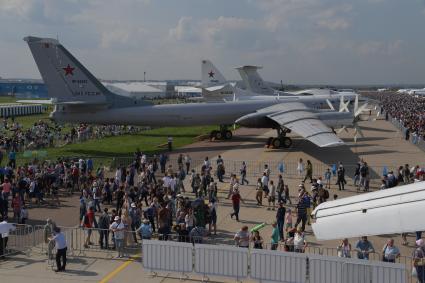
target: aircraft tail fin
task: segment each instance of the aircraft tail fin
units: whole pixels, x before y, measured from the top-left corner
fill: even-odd
[[[244,83],[247,90],[257,93],[267,95],[271,95],[275,92],[274,91],[271,87],[266,84],[258,73],[257,70],[262,68],[263,67],[255,66],[244,66],[236,68],[238,71]]]
[[[53,98],[57,103],[68,102],[74,102],[92,104],[108,104],[116,106],[130,105],[129,98],[118,96],[111,92],[94,76],[56,39],[48,38],[42,38],[29,36],[24,38],[30,49],[42,77],[47,87],[49,96]]]
[[[211,61],[207,60],[202,60],[202,68],[201,66],[202,72],[202,86],[204,87],[208,87],[227,83],[227,81],[221,73],[214,65]]]

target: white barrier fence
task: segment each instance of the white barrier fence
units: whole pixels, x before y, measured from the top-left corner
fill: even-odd
[[[376,261],[369,261],[365,260],[344,258],[313,255],[309,255],[309,265],[310,283],[322,283],[320,282],[335,283],[343,282],[350,283],[402,283],[406,282],[407,277],[405,265],[402,264],[388,263]]]
[[[252,249],[250,256],[250,278],[261,281],[292,282],[302,283],[306,282],[307,258],[307,254],[291,253],[279,252],[268,250],[258,250]]]
[[[164,241],[146,240],[143,243],[143,265],[145,269],[152,271],[162,271],[188,273],[193,272],[203,275],[220,276],[234,278],[238,280],[248,278],[260,281],[302,283],[341,283],[403,283],[407,282],[406,266],[402,264],[379,262],[317,255],[253,249],[201,244],[194,244]]]
[[[143,257],[143,264],[145,268],[151,271],[166,271],[186,273],[193,271],[193,245],[189,243],[173,242],[166,241],[144,240],[142,245]]]
[[[239,279],[248,277],[248,262],[249,248],[240,248],[229,246],[205,245],[195,245],[195,272],[204,276],[208,275],[229,277]]]

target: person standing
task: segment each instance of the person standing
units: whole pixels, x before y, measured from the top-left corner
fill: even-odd
[[[344,188],[345,184],[345,170],[342,164],[340,164],[337,170],[337,183],[340,191],[346,189]]]
[[[271,250],[276,250],[278,246],[279,238],[279,230],[276,222],[273,222],[272,225],[273,229],[272,227],[271,242]]]
[[[297,165],[297,171],[299,176],[302,176],[304,172],[304,165],[303,160],[304,159],[300,158]]]
[[[296,207],[297,209],[297,219],[295,225],[295,229],[301,222],[301,230],[304,231],[305,231],[305,227],[307,220],[307,206],[308,204],[304,201],[308,198],[304,198],[304,194],[306,193],[304,193],[300,196],[299,201]]]
[[[395,263],[396,258],[400,257],[400,253],[399,249],[395,246],[394,245],[394,241],[393,239],[389,239],[386,244],[383,248],[382,253],[382,261],[387,262]]]
[[[342,242],[337,248],[338,253],[338,257],[349,258],[351,258],[351,245],[346,237]]]
[[[237,221],[239,222],[239,218],[240,204],[241,201],[244,202],[239,192],[239,190],[236,186],[231,197],[233,209],[233,211],[230,215],[233,220],[233,216],[235,216]]]
[[[281,202],[280,200],[278,209],[276,213],[276,217],[277,227],[278,227],[280,240],[283,241],[284,239],[284,226],[285,220],[286,208],[282,205],[284,204],[282,200]]]
[[[263,239],[260,235],[259,231],[257,230],[256,230],[251,237],[251,243],[252,241],[254,245],[253,248],[256,249],[263,249]]]
[[[276,186],[275,186],[273,181],[271,179],[270,184],[269,188],[270,192],[270,193],[268,197],[268,201],[269,207],[268,206],[267,210],[275,210],[276,192]]]
[[[121,220],[119,216],[115,216],[114,221],[110,226],[109,229],[114,233],[115,241],[115,246],[118,253],[117,258],[122,258],[124,255],[124,239],[125,227]]]
[[[104,212],[103,213],[99,218],[99,229],[100,237],[99,242],[101,250],[102,249],[108,249],[109,247],[109,242],[108,244],[109,236],[110,217],[108,213],[108,208],[104,208]]]
[[[371,242],[369,242],[366,236],[363,236],[357,243],[355,249],[357,251],[357,255],[358,259],[364,259],[369,260],[369,257],[370,253],[374,253],[375,251],[373,246]]]
[[[191,163],[191,158],[187,153],[184,157],[184,162],[186,166],[186,173],[188,176],[189,172]]]
[[[278,197],[277,201],[279,202],[284,201],[282,202],[286,202],[286,200],[284,200],[284,183],[283,178],[281,174],[279,174],[278,179],[277,187],[276,188]]]
[[[53,237],[49,239],[54,242],[57,250],[56,257],[56,262],[57,268],[55,272],[65,271],[66,265],[66,259],[67,245],[65,236],[61,231],[59,227],[55,227],[54,230]],[[62,263],[61,261],[62,258]]]
[[[246,163],[247,162],[243,161],[240,169],[241,181],[241,185],[244,185],[245,181],[248,186],[249,183],[247,179],[246,180],[247,168]]]
[[[308,179],[310,179],[310,183],[313,183],[313,179],[312,177],[313,173],[313,169],[312,164],[310,160],[307,160],[306,173],[306,174],[303,181],[304,182]]]
[[[416,269],[417,277],[419,283],[425,283],[425,241],[422,239],[420,239],[416,241],[416,247],[413,253],[413,265]]]
[[[240,231],[237,232],[234,237],[235,242],[236,246],[244,248],[249,248],[250,235],[248,230],[248,226],[243,226]]]

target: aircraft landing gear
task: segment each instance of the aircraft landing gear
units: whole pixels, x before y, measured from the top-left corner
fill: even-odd
[[[227,126],[223,125],[221,125],[220,128],[220,130],[213,130],[210,134],[210,139],[221,140],[228,140],[232,139],[233,136],[232,131],[228,130]]]
[[[290,130],[285,128],[284,129],[280,128],[278,129],[277,130],[278,136],[276,137],[270,137],[267,142],[267,147],[270,148],[290,148],[292,145],[292,139],[286,136],[287,133],[290,133]]]

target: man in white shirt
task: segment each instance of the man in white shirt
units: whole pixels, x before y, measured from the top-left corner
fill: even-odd
[[[56,258],[57,270],[56,268],[55,272],[65,271],[66,263],[66,259],[67,245],[65,236],[61,231],[59,227],[55,227],[54,230],[53,237],[49,239],[56,242],[55,243],[56,249],[57,249]],[[62,265],[61,262],[61,257],[62,259]]]
[[[114,233],[115,243],[116,250],[118,251],[118,255],[117,258],[122,258],[124,255],[124,246],[123,248],[124,240],[124,233],[125,227],[121,220],[119,216],[115,216],[114,221],[110,226],[110,230]]]

